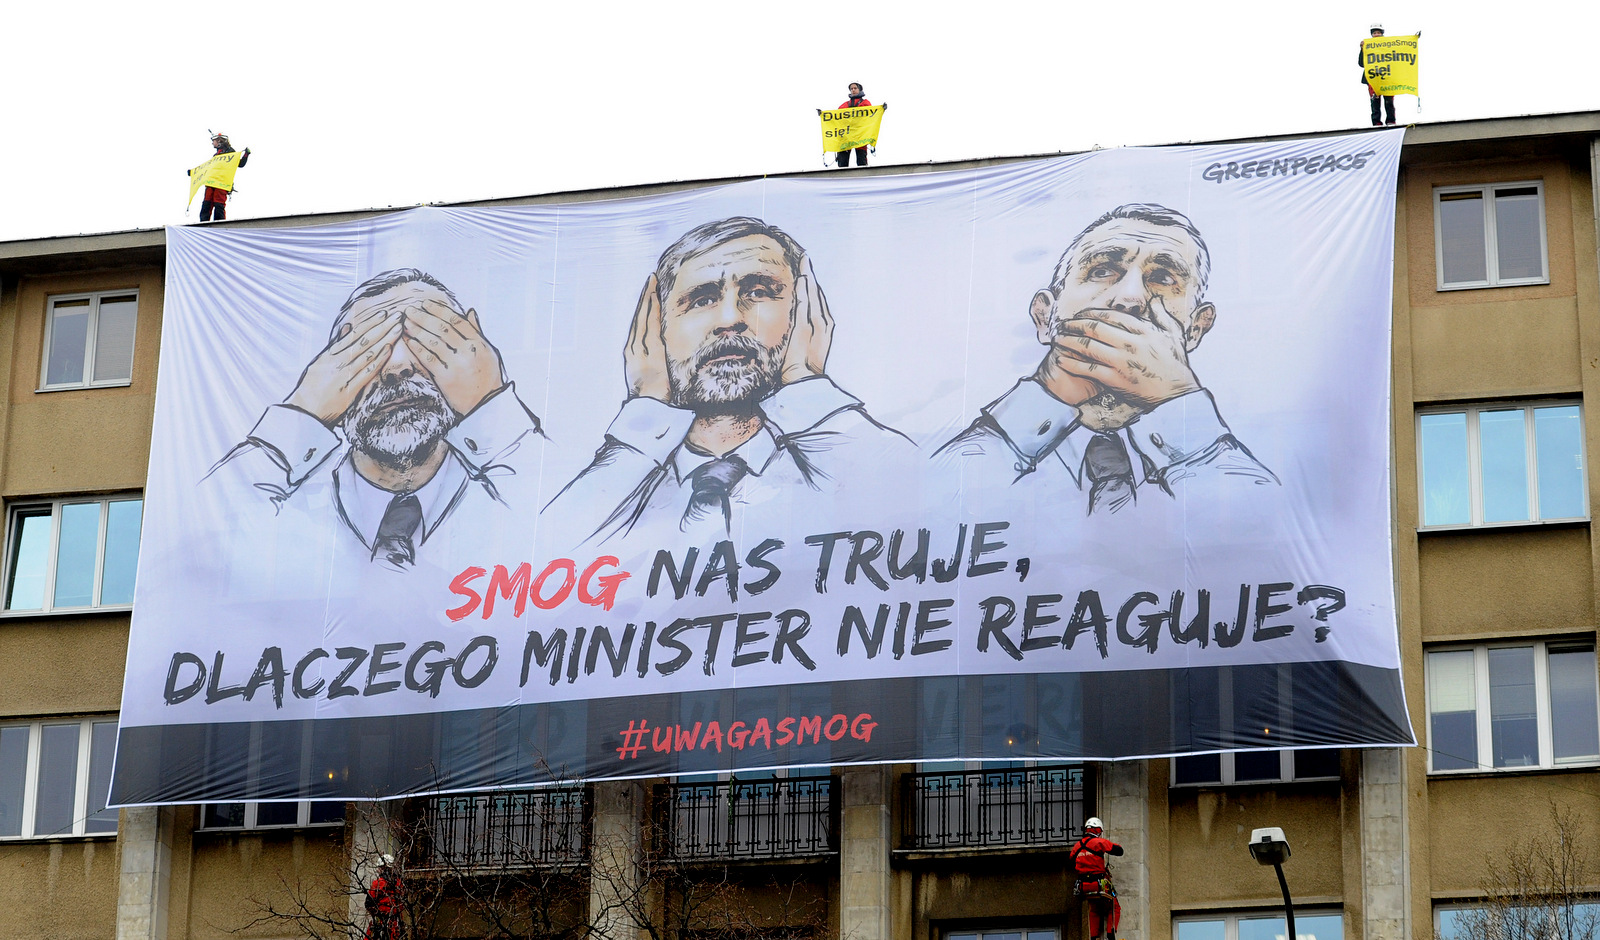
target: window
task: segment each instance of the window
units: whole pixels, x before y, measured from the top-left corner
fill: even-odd
[[[51,297],[49,302],[44,357],[39,388],[45,390],[128,385],[131,381],[137,310],[137,293],[123,291]]]
[[[1548,275],[1542,183],[1534,182],[1438,188],[1434,190],[1436,234],[1437,285],[1439,290],[1447,290],[1548,283]]]
[[[10,508],[5,553],[5,611],[47,612],[71,609],[126,607],[132,605],[142,517],[142,498],[125,496],[18,505]]]
[[[1590,940],[1600,935],[1600,902],[1570,901],[1570,894],[1566,900],[1560,897],[1522,903],[1505,900],[1486,906],[1452,906],[1435,908],[1436,936],[1441,940],[1482,940],[1493,936],[1507,940],[1533,940],[1537,938],[1559,938],[1563,940]]]
[[[274,801],[272,802],[222,803],[205,804],[202,809],[199,829],[259,829],[300,827],[343,824],[345,815],[345,803],[341,801]]]
[[[116,833],[118,811],[106,809],[117,726],[115,718],[85,719],[0,724],[0,838],[38,838]]]
[[[1492,405],[1425,411],[1417,416],[1417,431],[1422,527],[1477,526],[1582,519],[1589,517],[1585,484],[1582,410],[1576,402]]]
[[[1000,929],[994,930],[987,929],[983,930],[960,930],[948,931],[944,934],[945,940],[1059,940],[1059,933],[1053,929]]]
[[[1340,774],[1340,750],[1335,749],[1290,749],[1183,756],[1172,758],[1172,786],[1222,785],[1338,779]]]
[[[1284,940],[1287,931],[1284,918],[1281,913],[1276,914],[1260,913],[1193,916],[1174,919],[1174,940]],[[1342,940],[1342,915],[1337,911],[1297,911],[1295,921],[1297,940]]]
[[[1428,732],[1431,768],[1434,772],[1526,769],[1600,763],[1600,694],[1597,690],[1595,647],[1593,640],[1551,641],[1430,650],[1427,655]]]

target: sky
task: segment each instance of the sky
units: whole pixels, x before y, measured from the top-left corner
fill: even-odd
[[[209,4],[150,1],[139,3],[15,3],[7,8],[0,59],[0,241],[195,223],[200,200],[186,212],[186,170],[210,157],[208,129],[224,131],[253,157],[238,176],[231,219],[454,202],[633,184],[823,169],[817,109],[837,106],[851,80],[864,83],[869,100],[889,104],[874,162],[890,165],[1359,128],[1370,124],[1354,52],[1374,20],[1395,36],[1420,30],[1421,99],[1397,98],[1401,124],[1600,109],[1592,38],[1600,29],[1600,4],[1436,2],[1054,2],[785,4],[699,0],[682,3],[301,2]]]

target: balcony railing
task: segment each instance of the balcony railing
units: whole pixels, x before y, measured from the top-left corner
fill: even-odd
[[[920,850],[1070,844],[1082,834],[1084,815],[1083,768],[1065,766],[914,774],[904,776],[905,847]]]
[[[586,815],[588,800],[585,788],[573,787],[461,795],[435,798],[426,809],[430,841],[426,867],[473,871],[582,864],[587,858]]]
[[[807,777],[660,785],[655,788],[655,812],[661,836],[658,852],[680,860],[769,859],[830,855],[837,852],[838,786],[832,777]]]

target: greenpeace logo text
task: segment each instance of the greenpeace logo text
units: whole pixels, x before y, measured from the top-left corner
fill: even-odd
[[[1264,158],[1240,162],[1212,163],[1200,173],[1205,180],[1220,183],[1235,179],[1263,179],[1271,177],[1295,177],[1303,175],[1325,174],[1362,169],[1377,151],[1367,151],[1314,157]]]

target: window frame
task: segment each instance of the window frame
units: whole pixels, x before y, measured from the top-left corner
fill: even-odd
[[[1265,908],[1204,912],[1173,912],[1171,920],[1172,927],[1171,936],[1177,940],[1179,924],[1185,922],[1200,922],[1223,921],[1223,940],[1238,940],[1238,927],[1240,919],[1284,919],[1284,913],[1281,907],[1263,907]],[[1296,933],[1299,933],[1300,922],[1308,918],[1336,916],[1340,919],[1342,940],[1343,936],[1343,908],[1315,907],[1302,908],[1296,907]]]
[[[44,334],[36,393],[86,389],[128,387],[132,385],[137,342],[139,290],[135,288],[109,290],[50,295],[46,302]],[[129,349],[129,375],[127,379],[94,380],[94,359],[101,305],[106,300],[118,300],[131,298],[135,304],[134,327]],[[56,309],[60,303],[89,300],[89,320],[86,332],[82,377],[78,382],[49,384],[48,380],[51,346],[56,324]]]
[[[117,714],[103,714],[78,718],[43,718],[19,721],[0,721],[0,728],[26,728],[30,731],[25,762],[22,813],[19,835],[0,835],[0,843],[87,838],[116,838],[118,829],[87,832],[90,779],[90,768],[92,760],[93,728],[96,723],[117,722]],[[71,833],[35,834],[34,829],[36,824],[40,766],[44,727],[79,725],[78,753],[74,779],[73,826]]]
[[[1176,782],[1179,757],[1169,758],[1169,787],[1175,789],[1189,789],[1205,787],[1236,786],[1240,787],[1300,783],[1337,781],[1341,779],[1341,774],[1310,776],[1296,776],[1294,772],[1294,754],[1299,751],[1322,750],[1342,751],[1341,747],[1306,747],[1302,748],[1248,749],[1241,753],[1265,753],[1276,750],[1280,757],[1280,774],[1277,778],[1241,780],[1236,779],[1235,755],[1242,751],[1212,752],[1221,758],[1220,779],[1216,781]],[[1181,756],[1190,757],[1206,756],[1204,752]]]
[[[1417,531],[1439,531],[1558,524],[1590,521],[1591,515],[1587,512],[1590,502],[1587,478],[1587,450],[1582,453],[1584,464],[1579,476],[1582,489],[1581,504],[1586,511],[1582,516],[1542,518],[1540,508],[1538,451],[1534,420],[1535,410],[1543,408],[1578,407],[1581,428],[1585,417],[1582,398],[1555,398],[1451,405],[1433,405],[1417,408],[1414,420],[1414,431],[1416,446],[1416,482],[1418,501]],[[1479,416],[1482,412],[1517,410],[1524,412],[1525,448],[1528,494],[1529,519],[1491,522],[1484,522],[1481,427]],[[1469,522],[1427,525],[1422,423],[1426,415],[1463,414],[1467,417],[1467,461],[1469,500]],[[1580,434],[1580,439],[1586,443],[1586,435]]]
[[[1457,935],[1444,933],[1442,925],[1442,915],[1448,912],[1474,912],[1487,911],[1494,907],[1524,907],[1536,910],[1547,910],[1558,907],[1566,907],[1567,903],[1544,901],[1535,901],[1525,904],[1516,904],[1507,898],[1490,898],[1473,901],[1463,900],[1435,901],[1432,914],[1434,937],[1440,940],[1458,940]],[[1571,906],[1589,908],[1582,916],[1600,921],[1600,895],[1590,896],[1581,894],[1571,902]]]
[[[1594,634],[1578,634],[1545,639],[1511,638],[1474,644],[1443,644],[1424,648],[1424,685],[1428,776],[1523,773],[1600,767],[1600,756],[1557,761],[1554,755],[1554,736],[1549,668],[1549,645],[1588,644],[1600,663],[1600,649]],[[1491,692],[1488,665],[1489,650],[1534,648],[1534,692],[1539,761],[1535,766],[1494,767]],[[1434,667],[1432,653],[1472,651],[1474,655],[1474,707],[1477,759],[1475,768],[1434,769],[1432,676]],[[1595,677],[1597,713],[1600,713],[1600,669]]]
[[[137,500],[140,504],[140,546],[142,550],[144,511],[144,491],[134,491],[115,494],[91,495],[34,500],[24,499],[4,504],[4,528],[0,535],[5,540],[0,547],[0,619],[15,617],[79,615],[92,612],[130,612],[134,604],[108,604],[94,603],[84,606],[57,606],[54,601],[59,552],[62,510],[67,505],[99,504],[99,512],[92,596],[97,602],[103,593],[110,504]],[[25,514],[34,514],[47,507],[49,511],[50,525],[42,603],[40,607],[11,609],[9,605],[15,560],[13,553],[17,543],[17,520]]]
[[[314,803],[336,803],[345,804],[346,801],[332,800],[318,801],[300,800],[296,801],[216,801],[199,804],[197,824],[194,829],[198,832],[232,832],[335,828],[344,826],[348,818],[348,811],[335,821],[310,822],[311,808]],[[297,809],[295,822],[283,824],[258,824],[258,808],[263,803],[282,803],[295,802]],[[241,803],[245,806],[244,823],[236,826],[206,825],[206,813],[209,806],[237,805]]]
[[[1545,192],[1542,179],[1478,184],[1433,187],[1434,226],[1436,263],[1436,288],[1439,292],[1550,284],[1550,273]],[[1538,206],[1539,247],[1542,273],[1540,277],[1499,278],[1499,243],[1495,212],[1495,190],[1532,187],[1536,190]],[[1481,193],[1483,203],[1485,268],[1486,279],[1481,281],[1446,282],[1444,268],[1444,237],[1441,208],[1443,197],[1468,192]]]

